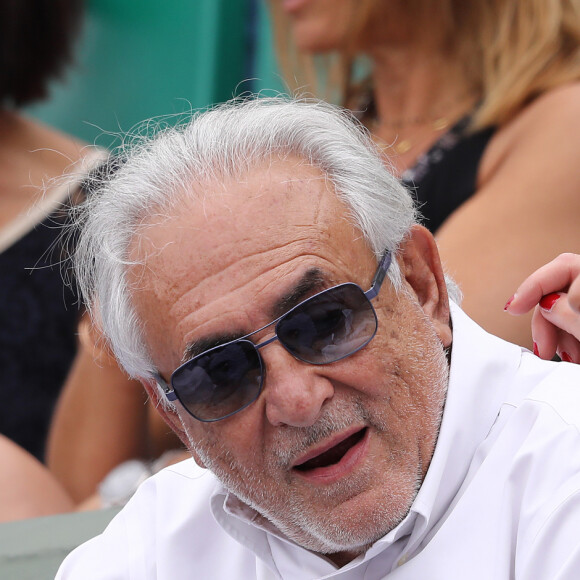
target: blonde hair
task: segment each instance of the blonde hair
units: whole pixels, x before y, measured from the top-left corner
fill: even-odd
[[[434,7],[432,0],[406,0],[404,5],[420,30],[421,21],[441,31],[445,40],[443,48],[456,58],[479,98],[479,105],[472,121],[472,130],[492,125],[501,125],[508,121],[530,102],[546,91],[580,79],[580,0],[445,0],[439,0]],[[343,105],[351,104],[354,84],[352,72],[355,53],[356,38],[380,8],[381,0],[363,0],[357,6],[357,19],[344,48],[334,59],[328,56],[321,62],[298,52],[291,41],[289,24],[275,2],[271,3],[280,66],[292,91],[297,83],[303,88],[305,83],[315,94]],[[321,72],[326,76],[321,83]],[[301,76],[303,71],[309,72],[306,76]]]

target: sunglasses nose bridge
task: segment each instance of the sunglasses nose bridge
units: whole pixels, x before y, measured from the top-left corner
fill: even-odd
[[[253,345],[255,346],[255,347],[258,351],[262,348],[270,344],[275,341],[279,340],[279,339],[276,333],[273,336],[258,344]]]
[[[284,341],[279,338],[277,334],[274,334],[273,336],[260,343],[253,345],[261,358],[263,358],[260,352],[261,349],[273,343],[274,342],[278,341],[281,347],[289,354],[298,361],[305,362],[298,356],[284,343]]]

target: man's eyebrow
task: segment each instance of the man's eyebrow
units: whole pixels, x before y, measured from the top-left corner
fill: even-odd
[[[271,321],[277,319],[298,304],[312,293],[323,290],[328,283],[328,277],[324,275],[323,271],[317,268],[311,268],[303,275],[293,287],[274,304],[270,312]],[[185,348],[182,359],[182,363],[187,361],[213,348],[240,338],[257,329],[251,329],[246,332],[232,332],[225,334],[218,334],[210,335],[200,339],[191,341]]]
[[[242,337],[247,333],[240,332],[236,333],[232,333],[221,335],[212,335],[196,340],[191,341],[185,348],[181,363],[183,363],[203,353],[208,350],[227,343]]]
[[[311,268],[301,277],[291,290],[281,297],[274,305],[271,311],[272,319],[276,319],[308,297],[308,295],[322,290],[328,285],[328,278],[322,270],[318,268]]]

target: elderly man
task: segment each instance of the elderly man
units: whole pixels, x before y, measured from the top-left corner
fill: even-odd
[[[256,100],[226,105],[200,115],[184,128],[167,131],[137,147],[114,177],[101,183],[82,217],[76,264],[79,282],[93,315],[128,374],[138,377],[194,458],[167,469],[147,481],[102,535],[77,549],[60,568],[59,578],[349,579],[559,579],[580,577],[580,368],[547,362],[485,333],[451,303],[434,239],[417,221],[410,196],[388,172],[369,138],[351,119],[327,105],[279,99]]]

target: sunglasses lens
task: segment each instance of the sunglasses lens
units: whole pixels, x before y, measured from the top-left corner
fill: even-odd
[[[189,361],[177,369],[172,375],[172,386],[179,400],[192,415],[201,421],[213,421],[223,418],[240,410],[256,400],[260,393],[262,384],[262,363],[255,346],[249,341],[242,340],[215,348]]]
[[[289,312],[278,321],[276,328],[277,337],[286,349],[298,359],[313,364],[326,364],[334,362],[353,354],[369,343],[377,331],[377,319],[373,306],[357,284],[343,284],[321,293],[304,302]],[[185,363],[173,373],[171,382],[178,399],[193,416],[202,421],[216,421],[238,412],[256,400],[261,392],[263,376],[262,362],[255,345],[248,340],[242,339],[207,351]]]
[[[280,320],[277,326],[277,336],[288,351],[301,360],[315,364],[325,364],[337,361],[361,349],[374,337],[377,329],[377,319],[374,309],[361,288],[354,284],[343,284],[313,297],[297,307]]]

